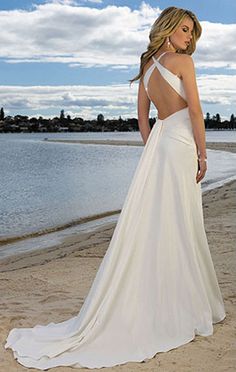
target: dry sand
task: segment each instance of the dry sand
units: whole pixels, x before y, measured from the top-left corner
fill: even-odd
[[[0,329],[1,344],[0,359],[0,372],[22,372],[27,370],[36,371],[36,369],[28,369],[15,362],[11,349],[5,350],[4,346],[9,330],[16,327],[31,327],[37,324],[46,324],[50,322],[60,322],[77,315],[88,292],[111,238],[116,223],[112,223],[93,232],[72,236],[68,238],[59,246],[6,259],[0,262],[0,294],[1,298]],[[203,207],[206,232],[219,283],[224,299],[226,311],[226,318],[220,323],[214,325],[214,334],[208,337],[196,336],[194,340],[185,345],[164,353],[157,353],[154,358],[144,363],[137,363],[131,362],[124,365],[103,370],[128,372],[139,371],[182,372],[228,372],[236,370],[236,316],[235,312],[236,294],[235,256],[236,248],[235,240],[236,230],[236,181],[232,181],[223,186],[203,194]],[[57,372],[67,372],[75,370],[69,367],[59,367],[51,370]],[[83,372],[89,369],[78,369]]]

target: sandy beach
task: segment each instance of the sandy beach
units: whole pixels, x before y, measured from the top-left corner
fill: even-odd
[[[10,329],[17,327],[31,327],[37,324],[46,324],[50,322],[60,322],[77,315],[88,292],[103,257],[106,251],[114,229],[115,224],[111,223],[92,232],[82,233],[67,238],[58,246],[4,259],[0,263],[0,294],[1,298],[0,329],[1,342],[0,361],[0,372],[22,372],[28,370],[15,361],[11,350],[4,350],[5,340]],[[187,344],[164,353],[157,353],[154,358],[144,363],[137,363],[131,362],[124,365],[106,369],[106,371],[128,371],[195,372],[206,371],[227,372],[236,370],[236,345],[235,341],[236,317],[235,309],[236,297],[235,242],[236,228],[236,181],[231,181],[223,186],[203,193],[203,204],[205,227],[210,249],[219,283],[224,299],[226,311],[226,319],[219,323],[214,325],[214,334],[208,337],[196,336],[194,340]],[[61,372],[68,372],[73,370],[69,367],[59,367],[51,370]],[[88,371],[88,369],[80,369],[80,371]],[[228,148],[228,142],[224,148]]]
[[[44,140],[48,142],[52,142],[78,144],[89,144],[110,145],[116,145],[120,146],[123,145],[128,146],[126,145],[133,146],[143,146],[144,144],[142,140],[107,140],[90,140],[92,139],[85,140],[87,139],[81,140],[74,140],[68,139],[70,140],[62,139],[49,139],[45,138]],[[236,153],[236,143],[234,142],[206,142],[206,145],[207,149],[211,149],[215,150],[226,151]]]

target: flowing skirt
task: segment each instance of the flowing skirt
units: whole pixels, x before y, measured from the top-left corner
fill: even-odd
[[[32,328],[15,328],[10,331],[5,347],[13,350],[14,357],[22,365],[43,370],[58,366],[63,366],[95,368],[109,367],[132,361],[137,362],[152,358],[157,352],[164,352],[189,342],[197,335],[207,336],[213,334],[213,324],[225,319],[224,305],[213,264],[204,227],[201,187],[201,183],[196,183],[197,165],[197,153],[188,108],[184,108],[163,120],[158,119],[153,126],[138,163],[110,243],[87,296],[78,315],[60,323],[50,323],[46,325],[37,325]]]

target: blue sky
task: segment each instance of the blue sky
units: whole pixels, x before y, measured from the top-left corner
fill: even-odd
[[[177,0],[173,1],[163,0],[156,1],[151,0],[147,2],[154,7],[158,6],[163,9],[169,6],[175,6],[184,8],[189,9],[196,13],[200,20],[207,20],[213,22],[231,23],[235,23],[236,19],[236,0]],[[35,1],[27,0],[0,0],[1,10],[18,9],[23,9],[28,10],[32,9],[32,4],[44,4],[48,1],[44,0],[33,0]],[[79,1],[77,3],[92,7],[102,8],[108,5],[127,6],[133,9],[137,9],[140,5],[142,1],[113,1],[105,0],[100,3],[87,2]]]
[[[164,0],[149,1],[67,0],[10,0],[0,0],[0,20],[2,27],[0,38],[1,97],[0,106],[4,107],[6,114],[13,115],[18,113],[33,116],[55,116],[62,109],[73,116],[77,115],[93,119],[100,111],[106,117],[137,117],[136,104],[137,84],[130,90],[128,80],[135,75],[138,70],[139,54],[144,51],[148,40],[148,32],[152,23],[166,6],[176,6],[192,10],[197,16],[203,26],[203,33],[194,56],[200,96],[204,113],[209,112],[213,114],[218,112],[227,119],[231,113],[235,113],[236,94],[235,89],[236,52],[235,47],[236,21],[236,0],[187,1],[183,0],[170,1]],[[151,115],[155,116],[155,111],[152,107]]]

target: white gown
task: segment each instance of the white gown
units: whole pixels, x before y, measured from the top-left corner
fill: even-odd
[[[132,361],[139,362],[151,358],[158,352],[164,352],[189,342],[197,335],[207,336],[213,334],[213,323],[221,322],[226,316],[222,297],[213,264],[204,227],[202,204],[201,183],[196,184],[197,162],[197,152],[187,106],[163,120],[158,119],[152,128],[136,169],[111,240],[88,294],[78,315],[60,323],[50,323],[46,325],[37,325],[32,328],[15,328],[10,331],[4,348],[12,348],[15,359],[25,367],[32,367],[43,370],[58,366],[85,367],[92,369],[113,366]],[[146,89],[149,78],[155,66],[164,78],[182,98],[186,98],[181,79],[160,64],[159,59],[153,59],[154,63],[146,72],[144,82]]]

